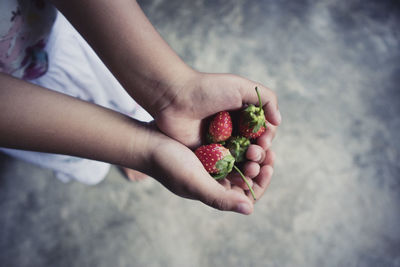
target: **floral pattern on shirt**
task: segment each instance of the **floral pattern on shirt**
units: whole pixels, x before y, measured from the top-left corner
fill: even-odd
[[[12,75],[18,78],[29,80],[37,78],[43,75],[48,70],[48,57],[45,48],[47,39],[56,17],[56,10],[51,4],[44,0],[2,0],[0,3],[0,72],[4,72]]]

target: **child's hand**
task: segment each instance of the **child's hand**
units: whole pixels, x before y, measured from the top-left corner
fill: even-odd
[[[258,86],[262,101],[269,130],[260,138],[259,142],[265,150],[269,146],[275,134],[276,127],[280,124],[281,118],[278,110],[277,99],[275,93],[261,85],[238,76],[225,74],[205,74],[195,72],[192,76],[174,88],[174,98],[169,101],[169,105],[156,112],[154,117],[158,127],[165,133],[184,144],[192,148],[200,145],[202,133],[202,124],[204,119],[222,110],[236,110],[241,108],[245,104],[258,104],[258,100],[257,95],[254,90],[255,86]]]
[[[201,126],[205,118],[223,110],[233,110],[241,108],[243,104],[259,103],[253,88],[258,86],[268,123],[268,131],[257,140],[257,144],[249,149],[247,155],[249,162],[245,163],[244,173],[253,178],[257,198],[264,192],[272,172],[273,155],[268,150],[275,133],[275,126],[279,125],[280,120],[275,93],[258,84],[237,76],[204,74],[192,71],[167,44],[156,31],[135,1],[102,1],[90,0],[84,5],[78,0],[63,1],[51,0],[57,7],[73,24],[95,50],[132,97],[153,116],[160,130],[177,141],[166,139],[155,151],[154,156],[155,166],[167,175],[160,175],[156,177],[167,177],[161,181],[170,189],[180,195],[198,199],[219,209],[233,210],[241,201],[251,203],[248,198],[243,199],[244,191],[238,186],[226,185],[232,189],[226,191],[207,173],[192,151],[183,145],[194,148],[201,143]],[[139,139],[138,147],[144,141]]]
[[[180,196],[191,199],[198,200],[210,206],[220,210],[233,211],[245,214],[250,214],[253,210],[253,198],[247,193],[245,185],[239,178],[232,175],[229,179],[237,183],[233,183],[226,179],[218,182],[208,174],[201,163],[190,149],[178,142],[157,132],[151,139],[154,146],[152,150],[152,163],[146,172],[155,178],[171,191]],[[258,146],[253,145],[248,149],[247,156],[255,162],[245,163],[249,165],[245,168],[246,175],[253,179],[251,183],[255,192],[257,199],[261,197],[269,184],[272,173],[273,160],[273,155],[271,151],[265,151]],[[257,157],[261,154],[261,158]]]
[[[258,86],[264,107],[268,127],[266,132],[257,139],[257,144],[250,146],[246,154],[248,160],[242,168],[246,176],[252,179],[251,183],[258,199],[265,191],[269,183],[273,171],[274,155],[269,148],[276,131],[276,127],[281,121],[280,114],[277,107],[277,100],[275,94],[267,88],[243,78],[234,75],[206,74],[196,73],[177,91],[176,96],[167,107],[156,113],[155,120],[160,130],[176,140],[192,148],[199,146],[202,140],[204,119],[222,110],[233,110],[240,109],[243,104],[259,103],[254,88]],[[230,194],[226,194],[221,198],[217,197],[222,193],[215,194],[205,191],[195,191],[206,195],[196,197],[204,202],[220,209],[230,209],[234,206],[226,203],[236,203]],[[184,159],[189,160],[197,167],[190,168],[191,173],[190,177],[195,177],[195,173],[199,171],[199,175],[204,176],[203,181],[191,180],[187,181],[186,188],[192,190],[195,182],[201,182],[209,186],[208,190],[217,184],[205,171],[194,155],[188,156]],[[249,196],[249,200],[253,200],[246,190],[247,186],[237,175],[232,174],[220,182],[229,192],[233,190]],[[221,190],[218,186],[215,190]],[[206,197],[212,198],[215,200],[210,200]]]

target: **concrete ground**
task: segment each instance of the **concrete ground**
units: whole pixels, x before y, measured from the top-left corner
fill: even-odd
[[[187,63],[200,71],[236,73],[265,84],[277,92],[284,121],[273,146],[277,156],[274,178],[265,196],[256,206],[254,214],[248,217],[214,210],[196,202],[176,197],[153,180],[128,184],[117,170],[113,168],[104,182],[91,188],[77,183],[64,184],[54,178],[52,172],[5,156],[0,156],[0,266],[105,266],[255,266],[400,266],[400,9],[397,1],[328,0],[324,1],[258,1],[155,0],[139,2],[162,35]]]

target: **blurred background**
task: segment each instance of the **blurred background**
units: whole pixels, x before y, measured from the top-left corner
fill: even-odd
[[[400,266],[400,10],[399,1],[326,0],[322,1],[290,0],[273,1],[145,0],[139,2],[151,21],[166,40],[188,64],[201,71],[235,73],[267,85],[276,92],[279,98],[283,121],[273,146],[277,156],[274,177],[266,194],[256,205],[254,214],[249,217],[216,211],[199,203],[174,196],[154,180],[128,184],[116,168],[112,168],[106,180],[94,187],[74,183],[64,184],[55,178],[52,172],[0,154],[0,266],[255,266]]]

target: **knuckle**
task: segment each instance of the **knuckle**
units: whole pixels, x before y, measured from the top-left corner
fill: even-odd
[[[270,93],[270,98],[271,98],[273,102],[277,102],[278,97],[277,96],[276,92],[275,92],[271,90],[269,91]]]
[[[272,162],[275,162],[276,156],[275,152],[274,151],[270,151],[271,159]]]
[[[226,201],[224,199],[220,198],[215,198],[211,201],[210,206],[212,206],[212,207],[217,209],[223,211],[227,210],[228,206]]]

